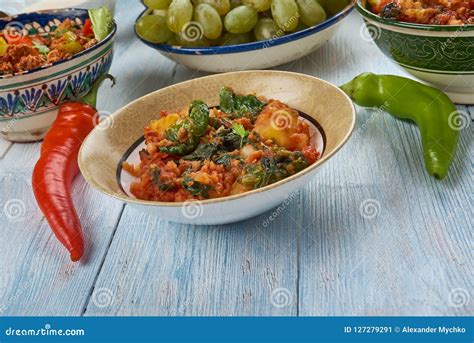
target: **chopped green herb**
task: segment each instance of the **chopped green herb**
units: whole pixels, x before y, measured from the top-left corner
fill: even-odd
[[[49,52],[50,51],[48,47],[35,41],[34,43],[33,41],[34,46],[38,51],[40,54],[47,55]]]
[[[232,127],[234,132],[239,136],[240,136],[240,149],[243,145],[243,139],[249,135],[249,132],[245,130],[245,129],[242,124],[238,123],[233,123],[233,125]]]

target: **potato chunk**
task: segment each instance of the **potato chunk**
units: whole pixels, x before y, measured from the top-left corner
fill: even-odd
[[[273,100],[262,110],[255,123],[254,131],[260,135],[263,140],[272,140],[277,144],[289,150],[301,150],[308,145],[308,126],[298,120],[299,116],[298,112],[295,110],[290,108],[279,101]]]
[[[176,123],[179,118],[180,120],[180,115],[175,113],[173,114],[169,114],[165,116],[158,120],[152,120],[149,125],[149,128],[157,133],[159,137],[164,137],[166,130]]]

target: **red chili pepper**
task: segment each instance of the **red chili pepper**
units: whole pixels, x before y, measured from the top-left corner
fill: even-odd
[[[86,22],[85,20],[84,25],[82,30],[84,35],[86,36],[93,35],[92,23],[90,19],[86,19]]]
[[[55,235],[69,252],[72,261],[78,261],[83,254],[84,244],[81,225],[71,197],[71,185],[72,181],[79,171],[77,159],[79,149],[84,139],[95,126],[96,102],[97,91],[102,81],[107,78],[114,80],[112,76],[106,74],[97,80],[88,94],[79,102],[66,102],[60,108],[57,117],[45,137],[41,149],[40,157],[35,166],[32,177],[33,191],[38,204]]]
[[[19,37],[12,35],[8,35],[8,34],[4,36],[8,43],[8,44],[13,45],[24,45],[33,46],[33,40],[28,36]]]

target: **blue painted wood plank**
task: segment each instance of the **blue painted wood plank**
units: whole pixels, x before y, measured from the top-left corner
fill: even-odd
[[[472,179],[472,125],[462,131],[457,155],[448,177],[441,182],[429,177],[424,168],[422,149],[417,128],[413,125],[395,120],[387,114],[359,108],[355,134],[344,149],[325,166],[303,193],[299,281],[299,315],[465,315],[473,312],[472,292],[474,281],[472,275],[473,184]],[[308,57],[286,66],[288,70],[309,73],[340,84],[365,71],[409,76],[406,72],[396,67],[383,56],[373,42],[361,40],[357,35],[362,24],[360,17],[352,16],[336,38]],[[466,112],[466,107],[458,106],[459,110]]]
[[[286,213],[265,224],[272,212],[237,224],[217,227],[201,227],[173,224],[163,221],[156,217],[144,214],[127,206],[98,279],[85,315],[163,315],[167,316],[200,315],[208,316],[213,315],[297,315],[297,247],[298,237],[295,223],[299,196],[288,204],[288,213],[294,213],[295,219]]]
[[[89,299],[100,268],[103,262],[123,208],[122,203],[105,196],[90,188],[80,176],[76,179],[73,191],[74,202],[84,227],[88,253],[84,261],[75,265],[69,261],[68,255],[54,237],[48,225],[37,208],[31,189],[31,172],[39,154],[39,144],[14,144],[0,162],[0,174],[2,181],[0,209],[13,200],[19,201],[19,209],[26,213],[17,221],[11,221],[4,216],[0,218],[0,227],[2,231],[0,237],[0,258],[2,269],[0,283],[0,314],[19,315],[81,315]],[[171,62],[163,63],[163,70],[150,63],[148,68],[138,68],[139,64],[133,63],[139,44],[133,35],[129,35],[129,27],[120,26],[115,45],[115,58],[110,72],[117,77],[117,84],[111,90],[105,82],[99,93],[98,107],[105,116],[147,91],[163,86],[171,77]],[[154,50],[147,49],[141,56],[151,61],[157,54]],[[157,73],[168,74],[169,79],[158,77]],[[122,3],[119,7],[119,11],[127,4]],[[126,7],[122,14],[127,18]],[[135,6],[138,16],[139,6]]]
[[[12,143],[8,141],[4,140],[0,138],[0,159],[4,157],[10,147],[11,147]]]
[[[0,315],[203,315],[313,315],[384,314],[455,315],[472,313],[472,197],[472,125],[463,131],[458,154],[448,178],[440,183],[428,177],[424,169],[418,133],[414,126],[371,111],[360,110],[356,134],[335,159],[328,162],[311,184],[280,211],[276,219],[268,222],[272,211],[245,222],[219,227],[199,227],[171,224],[127,207],[121,216],[122,204],[89,189],[80,177],[74,184],[74,199],[88,236],[95,244],[86,263],[73,265],[56,241],[34,203],[29,182],[32,167],[38,155],[38,145],[0,144],[0,156],[7,151],[0,163],[1,190],[0,197]],[[172,83],[204,75],[174,64],[138,41],[133,34],[133,22],[142,7],[133,2],[118,2],[117,17],[119,28],[112,72],[117,78],[117,87],[101,89],[99,103],[104,115],[149,92]],[[307,73],[340,84],[365,71],[407,75],[383,56],[373,43],[359,39],[362,21],[353,14],[334,39],[321,49],[298,61],[276,68]]]
[[[370,111],[363,112],[358,121],[358,134],[344,151],[327,165],[313,183],[302,194],[302,199],[289,206],[256,245],[246,240],[255,222],[265,216],[245,222],[213,229],[165,223],[127,208],[96,286],[97,291],[88,304],[86,315],[259,315],[298,314],[307,315],[338,314],[411,314],[409,308],[418,314],[458,314],[466,311],[465,304],[458,307],[458,290],[463,297],[472,279],[468,278],[467,216],[450,214],[453,209],[469,210],[466,194],[450,184],[466,177],[465,158],[468,141],[464,132],[459,155],[446,186],[441,187],[425,173],[422,159],[421,146],[416,128]],[[356,17],[352,17],[350,25],[344,27],[334,41],[308,57],[281,67],[287,70],[304,72],[325,78],[335,83],[341,83],[364,71],[407,75],[403,70],[394,68],[369,41],[354,54],[354,42],[349,34],[363,23]],[[449,221],[443,224],[453,232],[454,238],[438,227],[429,232],[426,228],[435,225],[427,220],[432,213],[444,215]],[[450,252],[434,246],[443,242],[448,245],[459,244],[461,263],[453,263],[444,253]],[[279,258],[270,267],[264,263],[275,254],[274,250],[260,249],[261,245],[274,243],[270,246],[279,246],[279,242],[293,242],[279,247],[286,259]],[[298,308],[286,305],[282,310],[271,303],[272,288],[279,299],[297,298]],[[173,82],[204,75],[176,66]],[[259,281],[267,267],[280,281],[270,287]],[[284,278],[281,263],[288,263],[299,250],[300,268],[290,263],[289,278]],[[369,217],[372,206],[382,212],[371,221],[360,214],[360,204],[366,205]],[[96,302],[102,292],[110,297],[106,305]],[[451,283],[436,279],[437,275],[456,277]],[[435,201],[442,193],[449,198],[449,202]],[[244,243],[247,254],[236,253]],[[334,51],[343,52],[336,59]],[[446,306],[450,298],[454,305]],[[298,237],[296,247],[293,237]],[[247,264],[249,273],[244,274]]]
[[[473,287],[472,268],[473,189],[472,178],[472,128],[462,131],[458,154],[448,177],[442,181],[435,180],[425,173],[418,131],[415,126],[385,116],[370,123],[357,139],[352,139],[336,158],[328,163],[304,194],[303,219],[300,264],[300,315],[469,315],[474,309],[470,300]],[[374,112],[360,109],[357,127],[361,128]]]
[[[14,144],[4,159],[0,160],[0,178],[2,186],[0,197],[0,315],[80,315],[83,310],[114,231],[123,205],[119,202],[107,198],[88,187],[82,177],[76,178],[73,187],[73,199],[83,227],[86,245],[85,258],[79,264],[70,262],[68,253],[58,242],[38,208],[33,195],[31,185],[31,174],[34,164],[38,157],[39,143],[35,144]]]

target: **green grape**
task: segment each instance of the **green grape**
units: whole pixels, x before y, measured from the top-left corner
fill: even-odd
[[[170,5],[167,14],[167,25],[170,30],[176,33],[180,33],[183,28],[187,23],[191,21],[193,12],[193,7],[190,0],[173,0]]]
[[[171,38],[173,34],[168,28],[166,24],[166,18],[162,16],[158,15],[149,15],[141,17],[137,22],[136,25],[136,30],[138,35],[145,40],[154,43],[163,43],[167,41]]]
[[[163,10],[168,8],[171,2],[171,0],[144,0],[144,4],[149,8],[159,10]]]
[[[180,45],[179,43],[177,34],[172,33],[172,35],[166,42],[166,44],[174,46],[176,46]]]
[[[291,31],[295,29],[298,24],[298,20],[299,16],[298,7],[295,0],[273,0],[271,8],[273,18],[276,23],[279,27],[285,31]]]
[[[300,21],[304,23],[304,24],[308,26],[312,26],[324,21],[326,18],[326,14],[324,10],[320,4],[315,0],[296,0],[300,16]]]
[[[167,10],[154,10],[149,14],[154,15],[159,15],[165,17],[166,17],[167,14]]]
[[[290,32],[297,32],[308,28],[308,26],[306,25],[300,20],[298,23],[297,27],[293,30]]]
[[[221,17],[222,16],[223,16],[229,12],[231,8],[230,0],[192,0],[194,4],[198,4],[203,3],[208,4],[215,8]]]
[[[246,5],[242,5],[233,9],[225,16],[224,23],[225,27],[228,32],[237,34],[242,33],[250,32],[257,22],[258,18],[257,12],[252,8]]]
[[[233,34],[228,32],[223,36],[220,41],[220,45],[234,45],[243,44],[251,42],[251,37],[249,33],[239,34]]]
[[[338,13],[343,9],[349,4],[350,0],[324,0],[321,4],[329,15],[334,15]]]
[[[190,39],[190,35],[186,34],[186,30],[182,30],[184,31],[181,33],[176,34],[176,45],[187,47],[205,47],[210,45],[210,41],[204,37],[196,37],[192,39]]]
[[[242,0],[242,3],[253,8],[259,12],[262,12],[267,10],[270,9],[272,2],[272,0]]]
[[[284,31],[280,29],[272,19],[268,18],[261,18],[254,27],[253,32],[257,40],[265,40],[274,39],[282,35]]]
[[[220,17],[218,13],[215,8],[208,4],[202,3],[195,6],[194,11],[194,20],[198,22],[201,26],[203,30],[203,34],[206,38],[213,39],[217,39],[221,35],[222,29],[222,22]]]

